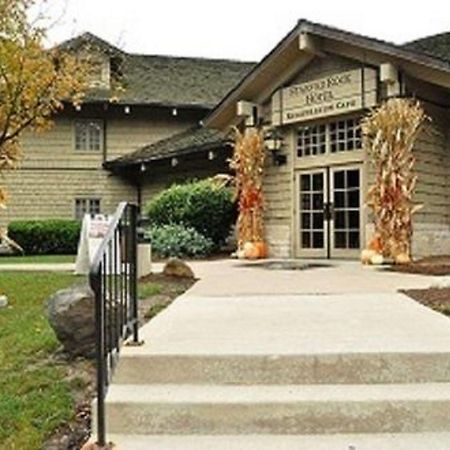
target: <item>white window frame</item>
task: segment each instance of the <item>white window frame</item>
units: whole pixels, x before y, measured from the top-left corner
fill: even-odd
[[[347,123],[356,121],[360,123],[361,118],[357,116],[352,117],[345,117],[331,120],[326,122],[303,125],[296,128],[295,137],[295,154],[297,159],[302,160],[306,158],[314,158],[329,155],[346,154],[362,149],[362,140],[361,131],[359,131],[359,137],[355,137],[355,127],[351,128],[353,136],[350,140],[348,134],[350,130]],[[313,139],[315,132],[320,127],[325,128],[325,152],[318,151],[314,152],[314,144]],[[304,146],[305,136],[302,132],[305,130],[311,130],[311,134],[308,141],[312,142],[312,146],[308,149]],[[349,148],[339,149],[340,146],[347,147],[349,141],[356,143],[359,141],[359,145]],[[340,133],[345,133],[344,139],[341,139]],[[303,146],[298,145],[300,140],[302,140]],[[336,150],[332,150],[334,144],[337,148]],[[337,138],[333,143],[332,137]],[[334,125],[334,131],[331,130]],[[346,125],[341,127],[339,128],[340,125]],[[317,132],[316,137],[317,140]]]
[[[98,153],[103,152],[104,148],[104,124],[102,120],[94,119],[76,119],[73,124],[73,147],[76,152],[94,153]],[[77,133],[80,126],[87,127],[87,131],[86,144],[84,148],[78,147],[78,142]],[[90,133],[89,126],[94,126],[92,125],[98,126],[99,132],[99,137],[98,148],[93,146],[93,138]]]
[[[74,201],[74,214],[76,220],[82,220],[85,214],[89,214],[92,215],[101,213],[101,198],[97,197],[76,197]],[[80,209],[80,203],[84,205]],[[94,209],[94,204],[96,206]]]

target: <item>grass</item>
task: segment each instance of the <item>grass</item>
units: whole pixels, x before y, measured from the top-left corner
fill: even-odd
[[[0,256],[0,264],[34,263],[71,263],[75,262],[75,255],[27,255],[23,256]]]
[[[74,275],[59,273],[30,273],[18,272],[12,273],[0,272],[0,290],[8,296],[9,306],[0,310],[0,450],[22,449],[33,450],[41,449],[44,442],[58,426],[72,418],[74,413],[74,401],[71,395],[70,384],[65,379],[64,368],[55,363],[49,358],[58,346],[57,340],[44,315],[44,302],[52,293],[73,283]]]
[[[160,284],[153,282],[142,282],[138,284],[138,298],[139,300],[143,300],[155,295],[161,294],[162,290],[162,286]]]

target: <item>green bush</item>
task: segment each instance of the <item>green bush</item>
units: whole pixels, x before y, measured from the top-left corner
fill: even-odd
[[[214,245],[213,241],[199,233],[193,228],[175,224],[168,224],[170,225],[154,226],[149,229],[147,233],[151,240],[152,245],[152,249],[159,257],[200,257],[208,255],[212,252]]]
[[[66,220],[51,219],[47,220],[37,220],[15,221],[11,222],[8,227],[8,235],[24,249],[25,253],[30,255],[51,254],[75,254],[77,251],[78,242],[81,229],[81,223],[74,220]]]
[[[145,211],[149,218],[151,224],[158,226],[170,224],[181,224],[187,227],[191,227],[204,236],[212,240],[216,246],[222,244],[229,235],[230,229],[236,218],[236,207],[233,192],[230,188],[217,186],[212,180],[191,181],[184,184],[176,184],[165,190],[159,194],[147,204]]]

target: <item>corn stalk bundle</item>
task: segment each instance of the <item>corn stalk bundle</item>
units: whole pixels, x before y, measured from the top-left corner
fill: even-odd
[[[231,169],[235,171],[235,180],[239,213],[237,222],[238,240],[238,248],[241,249],[246,242],[258,242],[263,241],[264,236],[263,213],[264,200],[262,187],[263,177],[263,170],[265,158],[264,143],[264,138],[262,130],[255,128],[246,128],[243,133],[237,129],[235,131],[235,142],[234,153],[230,163]]]
[[[418,102],[410,99],[396,99],[389,100],[373,111],[362,121],[363,145],[365,150],[371,157],[371,161],[375,168],[375,184],[368,189],[367,204],[372,210],[374,215],[375,236],[379,243],[380,249],[384,257],[391,258],[398,262],[408,262],[411,256],[412,220],[413,214],[422,207],[413,203],[413,197],[417,181],[417,176],[414,171],[415,159],[413,152],[413,146],[422,125],[427,118],[422,108]]]

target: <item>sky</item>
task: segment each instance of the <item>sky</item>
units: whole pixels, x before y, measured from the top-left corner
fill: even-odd
[[[396,43],[400,43],[433,34],[450,31],[450,2],[446,0],[409,1],[393,0],[336,0],[332,1],[320,0],[208,0],[49,0],[45,10],[52,23],[48,38],[52,45],[88,30],[128,52],[151,54],[162,54],[182,56],[196,56],[256,61],[262,58],[293,28],[298,19],[303,18]]]

